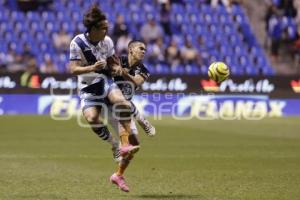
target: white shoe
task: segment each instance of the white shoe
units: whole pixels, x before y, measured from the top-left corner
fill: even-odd
[[[155,128],[149,121],[145,119],[144,122],[142,122],[138,121],[139,125],[141,126],[147,135],[151,137],[155,136],[156,132]]]
[[[113,157],[113,159],[116,161],[114,162],[119,162],[117,163],[121,162],[122,158],[120,151],[119,145],[112,147]]]

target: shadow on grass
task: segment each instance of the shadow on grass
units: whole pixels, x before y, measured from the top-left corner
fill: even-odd
[[[21,199],[28,200],[26,199],[31,200],[36,199],[51,200],[49,199],[54,200],[68,200],[66,199],[68,198],[57,195],[53,194],[34,194],[32,195],[14,195],[8,196],[9,198],[17,200]]]
[[[184,199],[182,200],[189,199],[201,199],[201,196],[199,195],[195,195],[179,194],[175,194],[169,193],[171,194],[153,194],[137,195],[132,195],[135,197],[145,199]]]

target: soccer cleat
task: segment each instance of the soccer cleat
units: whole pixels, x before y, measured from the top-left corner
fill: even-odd
[[[120,149],[120,153],[122,157],[126,159],[127,158],[131,155],[132,155],[138,152],[140,148],[140,146],[126,145],[128,146],[122,146]]]
[[[129,192],[129,187],[126,185],[125,180],[123,176],[118,176],[115,172],[110,178],[110,182],[117,185],[119,188],[120,189],[125,192]]]
[[[116,162],[120,162],[122,159],[119,146],[114,146],[113,148],[112,146],[113,158],[115,161]]]
[[[143,123],[142,121],[138,121],[139,124],[143,129],[147,135],[152,137],[153,136],[157,133],[156,132],[155,128],[148,120],[144,119]]]

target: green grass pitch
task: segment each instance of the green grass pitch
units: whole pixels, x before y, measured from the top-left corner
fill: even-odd
[[[125,175],[131,191],[127,193],[122,192],[108,181],[116,166],[112,159],[111,151],[108,144],[103,142],[88,129],[79,127],[74,119],[67,121],[55,121],[45,116],[1,116],[0,121],[0,200],[124,200],[158,200],[186,200],[190,199],[205,200],[295,200],[300,198],[300,118],[266,119],[259,121],[248,121],[244,120],[236,121],[201,121],[197,120],[183,121],[176,121],[169,118],[153,122],[157,130],[157,136],[150,138],[140,131],[141,148]]]

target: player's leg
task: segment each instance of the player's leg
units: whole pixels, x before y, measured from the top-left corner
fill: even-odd
[[[130,111],[131,107],[129,103],[124,97],[122,93],[119,89],[115,88],[116,89],[111,90],[108,96],[109,101],[113,104],[113,112],[115,116],[115,118],[120,118],[118,119],[123,127],[124,125],[124,130],[120,135],[119,134],[122,145],[129,145],[128,138],[130,131],[130,120],[127,118],[130,118]]]
[[[113,104],[112,111],[121,124],[124,128],[119,134],[120,139],[121,143],[121,155],[123,156],[127,156],[127,155],[136,153],[139,150],[139,146],[133,146],[129,144],[129,135],[131,130],[130,126],[131,120],[131,106],[130,102],[126,100],[121,91],[119,88],[115,87],[109,91],[108,96],[109,101]]]
[[[104,89],[107,95],[107,98],[109,102],[112,106],[112,111],[114,119],[115,118],[120,118],[122,119],[118,119],[124,127],[125,128],[125,132],[120,134],[120,139],[122,146],[126,146],[129,144],[128,139],[128,138],[130,131],[130,121],[128,121],[128,118],[130,118],[131,114],[129,111],[131,109],[131,105],[130,104],[125,98],[118,86],[115,84],[111,78],[107,78],[106,80]]]
[[[132,108],[132,114],[135,119],[145,132],[148,136],[154,136],[156,133],[155,127],[141,114],[133,103],[134,102],[131,102]]]
[[[120,126],[120,124],[118,120],[113,117],[112,113],[111,106],[109,106],[107,118],[108,122],[111,126],[114,132],[116,137],[119,138]],[[120,153],[120,142],[118,138],[118,155],[119,157],[118,161],[119,163],[122,159],[122,157]]]
[[[140,145],[140,143],[138,137],[138,130],[136,124],[134,120],[131,120],[131,132],[129,136],[129,143],[134,146],[136,145]]]
[[[111,176],[110,181],[115,184],[122,190],[126,192],[129,192],[129,188],[126,183],[125,181],[124,174],[125,171],[129,165],[134,156],[133,154],[123,158],[122,159],[117,168],[117,171]],[[137,135],[138,135],[138,131],[135,124],[134,120],[131,120],[131,132],[129,136],[129,143],[134,146],[138,145],[140,144]],[[119,126],[117,130],[122,131],[122,126],[119,122]]]
[[[99,117],[100,113],[100,109],[98,107],[94,106],[86,106],[84,107],[83,108],[83,115],[87,121],[91,126],[92,130],[103,140],[111,144],[113,149],[114,149],[113,154],[113,156],[116,161],[120,161],[119,144],[118,140],[115,139],[109,131],[106,125],[103,124]]]
[[[116,175],[120,176],[124,176],[123,175],[130,162],[133,158],[133,155],[129,155],[129,156],[123,158],[121,162],[120,162],[116,172]],[[131,120],[131,132],[129,136],[129,143],[134,146],[139,145],[140,143],[137,136],[138,134],[138,133],[134,120]],[[119,130],[123,129],[121,128],[121,126]]]
[[[133,157],[133,155],[128,156],[130,157],[124,158],[123,158],[121,162],[119,164],[117,172],[116,172],[110,177],[110,181],[114,184],[116,184],[122,191],[129,192],[129,188],[126,183],[123,175],[125,171]]]
[[[131,124],[130,129],[131,127],[131,132],[129,136],[129,143],[134,146],[136,146],[140,144],[139,140],[137,136],[138,135],[138,131],[135,124],[134,120],[131,120]],[[123,176],[124,173],[129,164],[130,160],[133,159],[133,154],[131,154],[131,155],[123,157],[122,162],[120,162],[117,170],[116,174],[120,176]],[[122,127],[119,122],[119,132],[121,132],[122,131]]]

